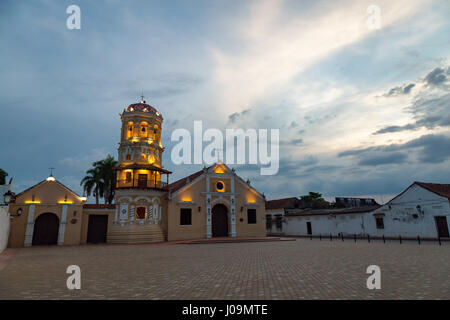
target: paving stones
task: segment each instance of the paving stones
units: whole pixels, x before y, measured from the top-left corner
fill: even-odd
[[[296,241],[275,242],[157,245],[99,245],[36,247],[8,250],[0,255],[9,257],[2,260],[2,269],[0,273],[0,299],[246,299],[450,299],[450,244],[440,246],[435,243],[394,243],[334,242],[304,239]],[[366,268],[373,263],[381,268],[381,290],[367,290],[366,285]],[[66,286],[66,268],[70,265],[78,265],[81,269],[81,290],[69,290]]]

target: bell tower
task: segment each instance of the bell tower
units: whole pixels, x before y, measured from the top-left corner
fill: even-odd
[[[168,175],[172,172],[163,169],[162,162],[162,155],[164,148],[161,143],[161,136],[163,119],[160,113],[153,107],[145,102],[143,95],[140,102],[129,105],[121,115],[121,136],[118,151],[117,183],[115,188],[138,188],[143,189],[147,188],[164,189],[168,183]],[[164,174],[166,179],[161,179]]]

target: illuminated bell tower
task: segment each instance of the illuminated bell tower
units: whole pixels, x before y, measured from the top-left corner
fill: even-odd
[[[118,149],[117,183],[116,188],[163,189],[167,186],[169,171],[163,169],[162,162],[162,155],[164,148],[161,143],[161,134],[163,118],[155,108],[146,103],[143,97],[140,102],[128,106],[121,115],[122,126],[121,131],[121,137]],[[161,179],[163,174],[167,175],[166,179]]]

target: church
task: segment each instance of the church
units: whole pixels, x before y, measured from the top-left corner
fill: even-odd
[[[162,155],[165,149],[161,143],[163,117],[157,110],[142,99],[139,103],[132,104],[123,110],[121,117],[122,124],[118,152],[118,162],[114,204],[108,205],[86,204],[86,199],[64,185],[51,175],[39,183],[15,195],[9,206],[11,223],[8,247],[17,247],[40,245],[75,245],[89,243],[146,243],[219,237],[262,237],[266,236],[265,197],[236,174],[235,170],[220,162],[205,168],[177,181],[169,183],[170,171],[163,168]]]

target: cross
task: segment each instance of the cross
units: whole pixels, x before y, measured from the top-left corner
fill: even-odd
[[[223,149],[221,148],[216,148],[215,150],[217,157],[217,162],[219,163],[223,163]]]
[[[144,102],[144,99],[143,90],[142,93],[140,97],[141,97],[141,102]]]
[[[53,176],[53,170],[56,168],[53,167],[48,168],[52,171],[51,172],[50,176]]]

